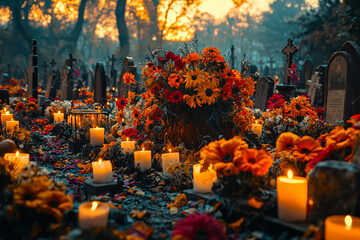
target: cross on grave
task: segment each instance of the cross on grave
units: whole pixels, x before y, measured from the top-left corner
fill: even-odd
[[[37,48],[37,44],[35,39],[33,39],[32,42],[32,47],[31,54],[29,57],[29,64],[27,72],[28,80],[28,87],[26,96],[29,98],[31,97],[37,99],[38,93],[38,63]]]
[[[52,59],[52,61],[50,63],[53,69],[55,67],[56,63],[54,59]]]
[[[319,91],[322,87],[322,84],[319,83],[321,78],[319,75],[319,72],[316,72],[312,75],[311,80],[307,80],[306,85],[308,85],[309,86],[308,91],[308,93],[306,93],[310,96],[312,103],[313,106],[315,102],[316,90],[319,89]]]
[[[72,70],[73,70],[73,62],[77,61],[76,60],[76,58],[75,60],[70,52],[69,57],[69,65]]]
[[[269,74],[272,75],[273,75],[273,64],[276,62],[274,62],[272,57],[270,55],[270,59],[268,63],[270,64],[270,70]]]
[[[286,54],[286,61],[284,79],[284,84],[290,84],[290,77],[289,77],[291,69],[292,60],[294,55],[298,50],[293,44],[293,42],[289,37],[287,45],[283,50],[282,48],[282,52],[285,56]]]
[[[262,67],[264,63],[261,58],[260,61],[258,63],[260,67],[260,69],[259,69],[261,73],[263,72],[263,68]]]
[[[44,80],[45,80],[47,76],[47,69],[49,66],[45,60],[42,66],[44,69],[44,74],[43,76]]]
[[[110,71],[111,73],[114,68],[114,63],[115,63],[117,59],[115,59],[115,55],[113,53],[112,56],[109,60],[111,61],[111,71]]]

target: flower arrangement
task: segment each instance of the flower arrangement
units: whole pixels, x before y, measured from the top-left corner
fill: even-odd
[[[216,170],[223,187],[220,192],[230,197],[239,196],[251,198],[259,191],[259,189],[265,185],[265,179],[273,163],[273,158],[271,154],[262,149],[248,148],[248,144],[240,137],[235,137],[229,140],[223,139],[209,143],[207,146],[203,147],[200,151],[201,162],[203,166],[203,169],[207,169],[212,164],[215,171]],[[238,181],[234,181],[234,179],[241,179]]]
[[[161,115],[162,133],[159,135],[161,139],[165,132],[169,134],[169,139],[175,146],[184,141],[186,146],[190,148],[199,146],[202,141],[202,136],[209,135],[215,140],[220,135],[226,135],[226,131],[232,128],[234,118],[239,118],[236,114],[246,107],[251,107],[253,103],[250,98],[254,91],[254,82],[251,77],[243,77],[239,71],[230,68],[217,48],[211,47],[204,48],[202,52],[196,51],[192,52],[186,46],[181,51],[183,56],[177,55],[170,51],[164,53],[161,51],[155,51],[148,54],[148,58],[149,62],[144,67],[142,72],[146,91],[141,95],[145,101],[145,105],[142,116],[146,116],[146,125],[149,126],[157,120]],[[247,128],[246,124],[238,127],[241,128]]]
[[[264,141],[274,145],[280,134],[284,132],[291,132],[300,135],[309,135],[315,138],[319,137],[323,133],[331,130],[331,126],[327,124],[319,118],[318,112],[321,110],[311,106],[310,99],[306,96],[299,96],[291,99],[290,102],[285,101],[283,96],[275,93],[268,101],[268,107],[267,111],[263,112],[262,119],[264,123],[263,126],[263,132],[265,132],[265,136]]]
[[[21,87],[21,82],[24,82],[24,79],[21,79],[17,80],[13,78],[11,78],[8,84],[3,86],[0,86],[0,89],[7,89],[9,91],[9,95],[14,96],[23,96],[25,94],[25,90]]]
[[[27,113],[32,114],[37,112],[39,105],[35,102],[37,102],[37,99],[31,97],[27,99],[27,101],[25,109]]]
[[[71,102],[69,101],[61,101],[57,100],[53,102],[51,102],[50,106],[45,109],[45,115],[48,117],[53,117],[55,113],[59,111],[63,113],[64,113],[65,116],[69,115],[71,107]]]

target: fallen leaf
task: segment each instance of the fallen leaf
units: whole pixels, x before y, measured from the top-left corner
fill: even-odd
[[[260,201],[256,200],[256,198],[254,197],[248,200],[248,205],[254,208],[259,209],[263,206],[264,203]]]
[[[229,227],[235,232],[240,232],[242,223],[244,222],[244,217],[241,217],[240,219],[235,222],[228,224]]]

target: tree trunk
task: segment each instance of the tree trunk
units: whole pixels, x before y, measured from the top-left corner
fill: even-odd
[[[126,4],[126,0],[118,0],[116,7],[115,13],[116,17],[117,26],[119,34],[120,52],[120,57],[123,58],[127,56],[128,56],[130,47],[129,44],[129,36],[128,29],[126,23],[125,16]]]

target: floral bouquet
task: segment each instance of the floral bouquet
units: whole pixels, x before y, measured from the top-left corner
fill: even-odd
[[[285,101],[283,95],[275,94],[268,100],[268,109],[263,113],[262,118],[264,125],[263,131],[265,135],[263,139],[264,141],[274,145],[280,134],[284,132],[291,132],[300,135],[310,135],[314,138],[319,137],[323,133],[331,130],[331,126],[325,124],[319,115],[323,112],[322,108],[312,108],[310,100],[307,96],[300,96],[292,98],[290,102]]]
[[[229,140],[222,139],[217,141],[212,142],[200,150],[201,162],[205,171],[211,164],[218,174],[218,183],[213,186],[213,190],[229,198],[237,198],[239,197],[247,199],[257,196],[261,196],[262,189],[264,189],[270,185],[270,177],[268,174],[273,162],[273,158],[270,153],[262,149],[258,150],[259,149],[248,148],[248,144],[239,137],[235,137]]]
[[[172,145],[178,145],[183,142],[187,148],[198,148],[203,141],[203,137],[208,135],[213,139],[223,136],[230,137],[234,135],[233,130],[240,131],[248,126],[238,126],[234,128],[234,119],[237,113],[246,107],[250,107],[254,104],[250,99],[255,89],[254,82],[251,77],[244,77],[236,70],[230,68],[217,48],[213,47],[205,47],[202,52],[189,50],[185,44],[185,49],[179,48],[183,56],[177,55],[170,51],[165,52],[157,50],[147,55],[149,61],[142,71],[146,92],[142,95],[145,102],[144,114],[146,118],[146,126],[154,124],[163,126],[159,134],[153,134],[162,137],[166,132]],[[161,113],[161,121],[154,119],[152,115]]]

